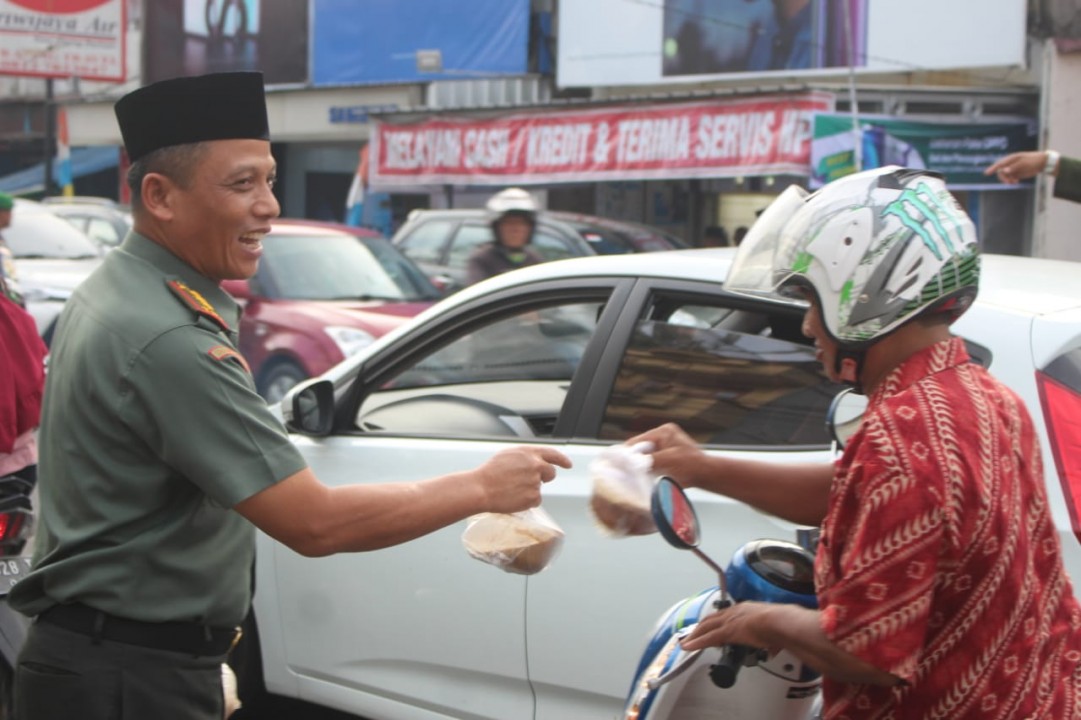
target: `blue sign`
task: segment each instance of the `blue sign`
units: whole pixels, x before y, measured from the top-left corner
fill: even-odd
[[[370,113],[383,113],[396,111],[399,106],[392,104],[385,105],[330,106],[329,111],[329,122],[333,124],[363,124],[368,122]]]
[[[527,73],[530,12],[530,0],[313,0],[312,79],[315,86],[430,81],[444,79],[463,79]],[[423,61],[437,57],[441,66],[434,71],[418,70],[418,51]]]

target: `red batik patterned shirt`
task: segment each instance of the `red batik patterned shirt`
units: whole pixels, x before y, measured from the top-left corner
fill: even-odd
[[[824,631],[835,644],[870,664],[903,678],[908,685],[890,688],[825,680],[826,719],[832,720],[903,719],[1004,720],[1081,718],[1081,610],[1064,570],[1042,475],[1040,450],[1031,420],[1019,398],[970,360],[960,339],[952,339],[918,352],[893,371],[873,393],[861,431],[851,439],[836,469],[816,563],[816,579]]]

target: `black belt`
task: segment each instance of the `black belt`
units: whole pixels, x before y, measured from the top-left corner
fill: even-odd
[[[240,638],[240,628],[216,628],[189,622],[147,622],[128,619],[112,615],[81,604],[65,604],[53,606],[39,615],[37,620],[88,636],[96,640],[105,640],[144,647],[199,656],[223,655],[230,651]]]

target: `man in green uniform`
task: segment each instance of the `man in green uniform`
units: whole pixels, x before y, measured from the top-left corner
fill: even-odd
[[[984,170],[986,175],[997,175],[1000,181],[1007,184],[1015,184],[1022,180],[1030,179],[1044,173],[1054,177],[1053,193],[1054,197],[1081,203],[1081,160],[1065,156],[1054,150],[1045,151],[1028,151],[1012,153],[1001,158]]]
[[[249,608],[255,526],[299,553],[310,556],[380,548],[410,540],[481,511],[514,512],[539,504],[540,486],[570,461],[553,448],[515,448],[499,453],[477,469],[413,483],[327,487],[319,482],[257,392],[235,341],[239,307],[219,286],[220,280],[251,277],[258,267],[262,238],[281,209],[272,192],[276,168],[270,149],[262,76],[257,73],[228,73],[163,81],[134,91],[117,102],[116,112],[131,166],[134,230],[66,302],[52,349],[40,431],[40,519],[33,571],[10,592],[9,603],[35,619],[15,670],[16,715],[24,720],[77,716],[85,720],[133,718],[221,720],[223,707],[220,667]]]

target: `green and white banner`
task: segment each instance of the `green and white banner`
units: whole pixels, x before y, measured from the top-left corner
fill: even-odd
[[[1011,152],[1036,149],[1036,120],[1022,120],[984,124],[910,121],[881,116],[860,116],[858,120],[862,170],[891,164],[933,170],[944,175],[951,190],[1014,189],[1025,185],[1003,185],[993,176],[984,176],[984,170],[997,159]],[[811,186],[816,187],[856,171],[856,134],[851,115],[818,113],[814,118],[811,154]]]

